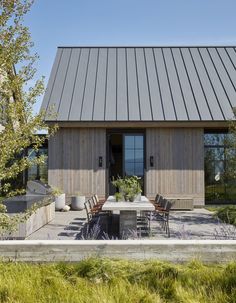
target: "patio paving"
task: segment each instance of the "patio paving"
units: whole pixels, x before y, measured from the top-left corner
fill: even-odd
[[[97,226],[95,225],[92,231],[88,232],[87,225],[86,214],[84,210],[82,211],[56,212],[55,219],[32,234],[26,239],[37,240],[66,240],[94,238],[106,239],[111,238],[115,239],[118,238],[118,215],[113,215],[113,218],[107,223],[102,219]],[[236,230],[233,226],[220,223],[217,219],[214,218],[213,213],[205,209],[201,208],[202,209],[195,209],[192,211],[172,211],[170,214],[170,239],[224,239],[230,237],[236,239]],[[153,220],[151,223],[151,234],[144,233],[141,234],[141,238],[154,239],[169,239],[157,221]],[[107,225],[110,232],[104,234],[103,230],[107,229]],[[138,231],[138,238],[140,235]],[[137,235],[133,235],[134,238]]]
[[[95,225],[90,232],[88,232],[87,225],[86,214],[84,210],[82,211],[56,212],[55,219],[37,231],[30,235],[27,239],[42,240],[51,239],[49,240],[58,239],[65,240],[95,238],[106,239],[110,238],[114,239],[118,239],[118,215],[113,215],[112,219],[110,218],[108,223],[104,218],[100,220],[99,225]],[[232,238],[236,238],[236,230],[233,226],[220,223],[213,215],[213,213],[205,209],[195,209],[192,211],[174,211],[170,213],[170,239],[223,239],[228,238],[229,234]],[[151,223],[151,235],[149,236],[145,233],[141,235],[142,238],[157,239],[169,239],[160,226],[159,222],[153,220]],[[110,230],[106,234],[102,230]]]

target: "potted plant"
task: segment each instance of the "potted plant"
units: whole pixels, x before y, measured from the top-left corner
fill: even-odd
[[[72,195],[71,206],[73,210],[83,210],[84,208],[85,198],[84,194],[83,196],[80,192],[77,192],[73,197]]]
[[[140,200],[141,196],[141,192],[142,192],[140,184],[140,178],[136,176],[127,177],[129,176],[127,176],[123,178],[123,179],[119,177],[117,180],[113,180],[112,183],[112,184],[118,188],[119,192],[123,196],[125,201],[129,201],[131,202],[135,201]]]
[[[121,193],[119,192],[117,192],[114,194],[116,202],[118,202],[122,201],[123,197]]]
[[[52,195],[54,196],[55,202],[55,210],[60,210],[64,209],[65,205],[66,205],[65,200],[65,193],[64,193],[58,188],[53,188],[52,191]]]

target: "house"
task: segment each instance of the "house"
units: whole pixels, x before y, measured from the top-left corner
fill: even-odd
[[[224,139],[227,134],[228,122],[233,116],[232,108],[236,106],[236,52],[234,47],[58,47],[42,106],[48,112],[53,104],[57,116],[53,118],[46,114],[46,123],[58,123],[60,128],[56,135],[49,140],[49,153],[48,172],[49,184],[62,188],[69,196],[78,191],[88,196],[94,193],[104,197],[116,191],[110,182],[114,177],[126,175],[137,175],[141,177],[143,193],[152,199],[158,193],[182,203],[192,203],[196,206],[205,204],[205,201],[232,201],[235,197],[233,180],[225,182],[221,177],[226,167]]]

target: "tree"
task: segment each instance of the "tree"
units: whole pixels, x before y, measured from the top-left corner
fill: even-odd
[[[229,133],[226,139],[225,144],[227,148],[226,151],[226,158],[227,162],[226,173],[226,177],[231,180],[235,180],[236,178],[236,108],[233,108],[233,112],[234,116],[229,122]]]
[[[26,169],[36,164],[42,163],[46,159],[42,156],[37,158],[30,157],[24,153],[27,147],[32,146],[34,151],[37,151],[47,138],[54,133],[55,127],[49,129],[44,122],[44,111],[34,115],[33,107],[38,98],[44,91],[43,77],[35,82],[35,85],[27,89],[28,82],[33,80],[36,72],[35,63],[38,58],[38,54],[32,54],[31,51],[33,44],[29,30],[23,23],[25,14],[29,12],[34,0],[0,0],[0,72],[1,76],[0,87],[0,120],[5,129],[0,132],[0,191],[8,195],[17,192],[11,188],[11,181],[17,178]],[[41,129],[46,129],[49,133],[45,136],[38,136],[37,134]]]
[[[22,172],[33,165],[42,163],[46,159],[42,156],[36,158],[32,158],[24,152],[30,145],[33,151],[37,151],[47,138],[55,132],[57,126],[49,128],[45,123],[43,118],[45,114],[43,111],[37,114],[33,113],[33,107],[38,98],[44,91],[43,77],[36,81],[32,87],[28,88],[29,81],[33,82],[36,72],[35,65],[38,55],[31,53],[33,45],[29,30],[23,23],[25,14],[29,12],[34,0],[0,0],[0,126],[0,195],[12,195],[23,191],[11,188],[12,180],[16,180]],[[6,208],[0,203],[0,235],[3,235],[6,231],[10,232],[16,229],[17,224],[28,217],[33,212],[31,210],[24,214],[11,217],[6,214]],[[40,136],[36,134],[43,129],[47,130],[47,136]]]

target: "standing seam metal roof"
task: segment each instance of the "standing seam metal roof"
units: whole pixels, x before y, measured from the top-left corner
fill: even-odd
[[[42,106],[48,112],[53,105],[53,111],[57,113],[56,121],[207,121],[211,120],[220,121],[232,118],[232,107],[236,107],[236,52],[235,47],[59,47],[55,58]],[[55,117],[46,116],[46,121],[54,121]]]

